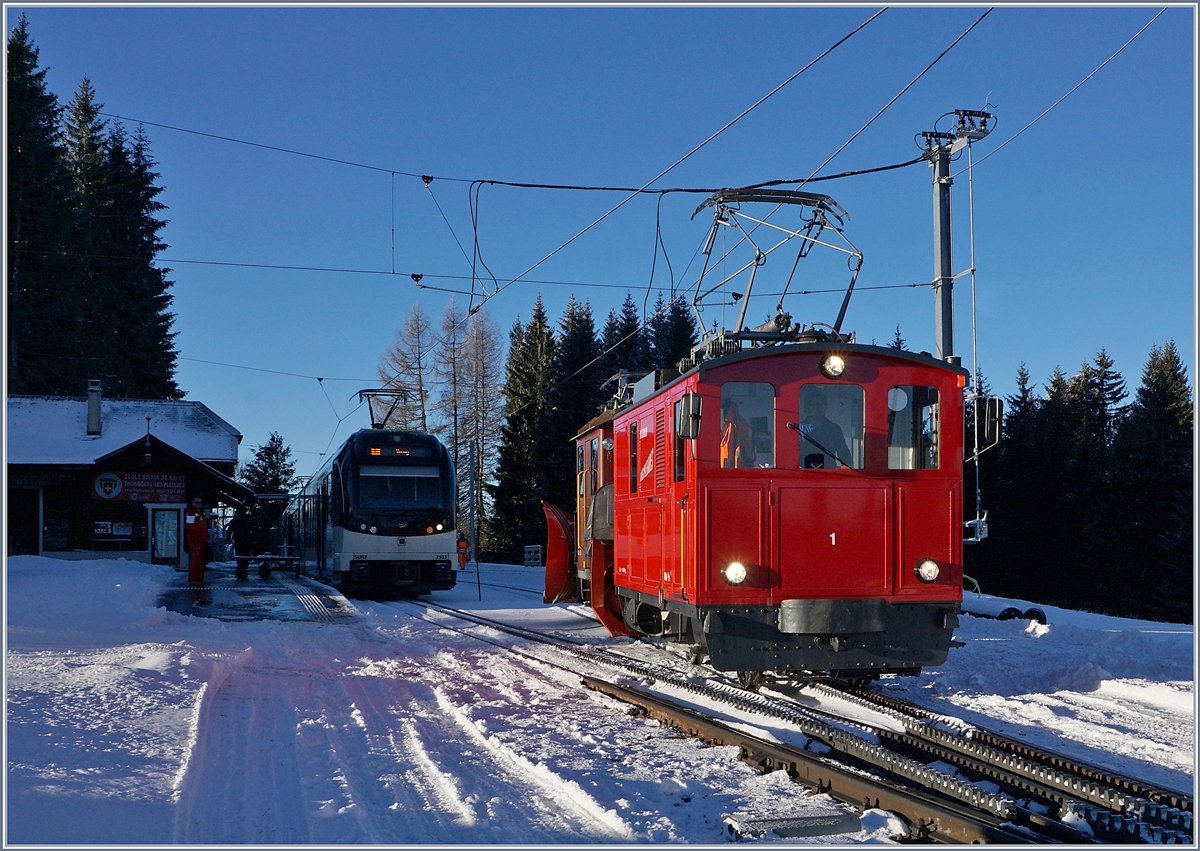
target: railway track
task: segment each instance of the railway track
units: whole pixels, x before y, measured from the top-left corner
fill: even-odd
[[[877,807],[895,812],[909,824],[912,838],[931,842],[1192,844],[1192,798],[1175,790],[1165,789],[1015,741],[863,688],[808,683],[803,690],[847,700],[889,720],[874,724],[843,718],[802,705],[787,695],[747,692],[709,669],[680,670],[685,661],[669,654],[661,663],[633,658],[619,648],[605,648],[508,624],[425,600],[412,604],[530,643],[505,648],[581,675],[586,686],[638,707],[640,711],[714,743],[738,746],[744,759],[766,770],[786,770],[795,780],[860,809]],[[747,732],[757,716],[784,722],[798,733],[798,744],[781,743],[778,737]],[[497,640],[434,620],[430,622],[484,640]],[[720,711],[696,709],[697,700]]]

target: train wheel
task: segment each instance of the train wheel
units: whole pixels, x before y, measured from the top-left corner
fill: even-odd
[[[757,692],[762,685],[764,680],[764,675],[762,671],[737,671],[738,684],[744,689],[751,692]]]

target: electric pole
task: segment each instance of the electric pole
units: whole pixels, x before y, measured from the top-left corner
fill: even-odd
[[[986,112],[971,110],[954,110],[959,123],[955,132],[926,131],[921,134],[925,141],[925,155],[933,170],[933,219],[935,318],[935,354],[938,359],[958,364],[962,361],[954,353],[953,310],[953,284],[954,280],[952,246],[951,190],[953,179],[950,173],[951,156],[972,141],[983,138],[990,132],[987,122],[995,117]]]

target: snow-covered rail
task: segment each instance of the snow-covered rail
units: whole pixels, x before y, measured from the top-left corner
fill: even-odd
[[[894,701],[891,705],[828,686],[807,686],[859,702],[897,722],[873,725],[830,716],[777,695],[749,693],[707,670],[699,676],[677,670],[680,660],[669,654],[659,655],[664,664],[630,658],[627,648],[599,648],[435,604],[422,602],[429,609],[534,643],[516,651],[562,667],[562,653],[573,657],[569,670],[580,672],[579,660],[587,661],[598,671],[616,669],[654,687],[654,699],[670,702],[669,693],[687,695],[687,700],[730,707],[745,724],[755,715],[779,718],[811,739],[801,750],[811,750],[810,757],[824,764],[830,751],[853,766],[852,773],[866,769],[885,772],[893,786],[909,789],[916,787],[983,815],[982,827],[956,827],[941,837],[935,823],[920,814],[908,814],[910,822],[932,839],[960,841],[970,833],[975,841],[1014,841],[1003,824],[1020,824],[1018,833],[1054,841],[1107,841],[1175,844],[1191,842],[1191,801],[1180,793],[1158,790],[1124,777],[1124,785],[1100,783],[1093,766],[1073,766],[1068,758],[1040,751],[1042,763],[1007,749],[982,744],[986,731]],[[761,743],[742,747],[745,755],[766,769],[787,765],[794,776],[795,753],[789,762],[776,755],[769,758]],[[610,681],[598,674],[589,678],[591,687],[625,695],[651,692]],[[688,709],[699,718],[713,713]],[[1130,795],[1131,789],[1149,793],[1144,796]],[[550,648],[550,656],[533,648]]]

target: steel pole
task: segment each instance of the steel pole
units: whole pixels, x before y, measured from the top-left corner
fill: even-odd
[[[482,601],[480,572],[476,549],[476,507],[475,500],[476,496],[475,485],[476,467],[475,442],[473,439],[470,445],[470,473],[469,482],[471,495],[470,504],[470,546],[471,560],[475,563],[477,578],[477,587],[478,599]]]
[[[931,166],[934,172],[933,181],[934,277],[935,305],[935,350],[937,359],[950,360],[954,356],[953,333],[953,278],[951,224],[951,203],[950,148],[940,144],[931,155]]]

